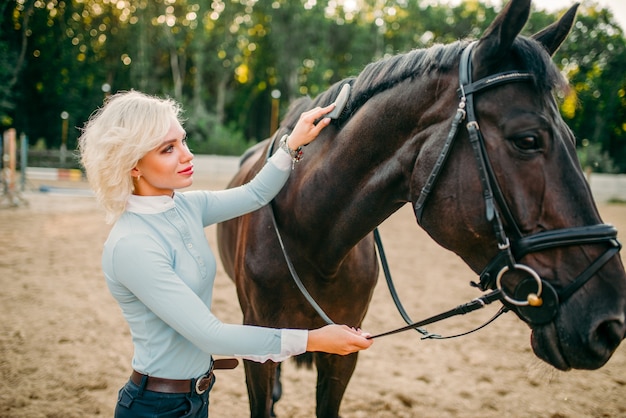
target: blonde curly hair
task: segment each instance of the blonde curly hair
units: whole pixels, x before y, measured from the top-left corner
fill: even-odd
[[[105,101],[104,105],[92,114],[82,130],[78,143],[81,163],[85,170],[87,178],[99,202],[106,212],[106,223],[113,223],[125,210],[126,203],[133,190],[131,171],[142,157],[159,145],[169,130],[173,120],[177,120],[181,123],[182,106],[170,98],[163,99],[132,90],[114,94]]]

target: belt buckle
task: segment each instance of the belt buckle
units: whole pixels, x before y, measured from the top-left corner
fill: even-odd
[[[213,370],[211,369],[208,373],[201,377],[196,380],[195,385],[195,390],[198,395],[201,395],[207,391],[210,387],[213,380]]]

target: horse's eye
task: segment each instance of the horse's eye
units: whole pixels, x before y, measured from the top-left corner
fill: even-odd
[[[540,146],[538,138],[536,136],[528,135],[513,138],[513,142],[516,147],[521,150],[525,151],[538,149]]]

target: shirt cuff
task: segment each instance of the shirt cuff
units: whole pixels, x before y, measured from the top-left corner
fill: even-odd
[[[242,356],[242,358],[262,363],[268,360],[271,360],[275,362],[281,362],[292,356],[298,355],[306,352],[306,349],[308,341],[308,330],[296,329],[281,329],[281,350],[279,354],[256,355],[248,355]]]
[[[281,333],[281,354],[287,354],[290,356],[301,354],[306,352],[306,349],[308,341],[308,330],[296,329],[283,329]]]
[[[283,171],[287,171],[291,170],[292,166],[292,160],[290,155],[286,151],[279,147],[279,150],[270,157],[270,161],[272,161],[276,167]]]

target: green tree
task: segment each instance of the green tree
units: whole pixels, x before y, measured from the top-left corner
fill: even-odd
[[[0,5],[0,127],[10,127],[14,121],[12,114],[16,107],[15,102],[18,92],[16,87],[21,72],[24,67],[28,42],[27,34],[34,1],[32,0],[18,4],[14,1],[8,1]],[[15,17],[14,10],[21,10],[19,18]]]
[[[609,10],[599,9],[594,3],[584,3],[571,34],[555,57],[556,61],[567,75],[573,88],[571,94],[565,99],[561,108],[564,117],[579,139],[579,147],[584,139],[590,143],[599,145],[599,149],[606,152],[613,159],[618,170],[626,172],[626,77],[623,70],[626,64],[626,43],[622,29],[617,24]]]
[[[135,88],[153,94],[173,96],[187,108],[187,128],[198,149],[207,152],[217,149],[235,151],[243,145],[232,147],[229,141],[244,145],[270,135],[271,91],[281,91],[281,114],[293,100],[303,95],[315,96],[340,79],[356,75],[370,62],[390,55],[468,37],[479,37],[496,15],[497,8],[477,0],[464,1],[454,6],[421,1],[364,0],[357,2],[322,0],[129,0],[113,2],[109,0],[15,0],[0,4],[0,124],[12,125],[29,136],[32,142],[40,138],[51,148],[61,144],[61,112],[68,111],[71,127],[80,127],[108,93]],[[563,98],[561,111],[580,141],[586,139],[600,155],[614,159],[614,167],[626,172],[626,83],[623,71],[626,61],[625,37],[611,14],[594,3],[586,2],[581,6],[576,27],[554,59],[571,80],[574,94]],[[538,11],[532,13],[524,33],[531,34],[556,20],[556,14]],[[73,147],[80,130],[70,129],[67,147]]]

